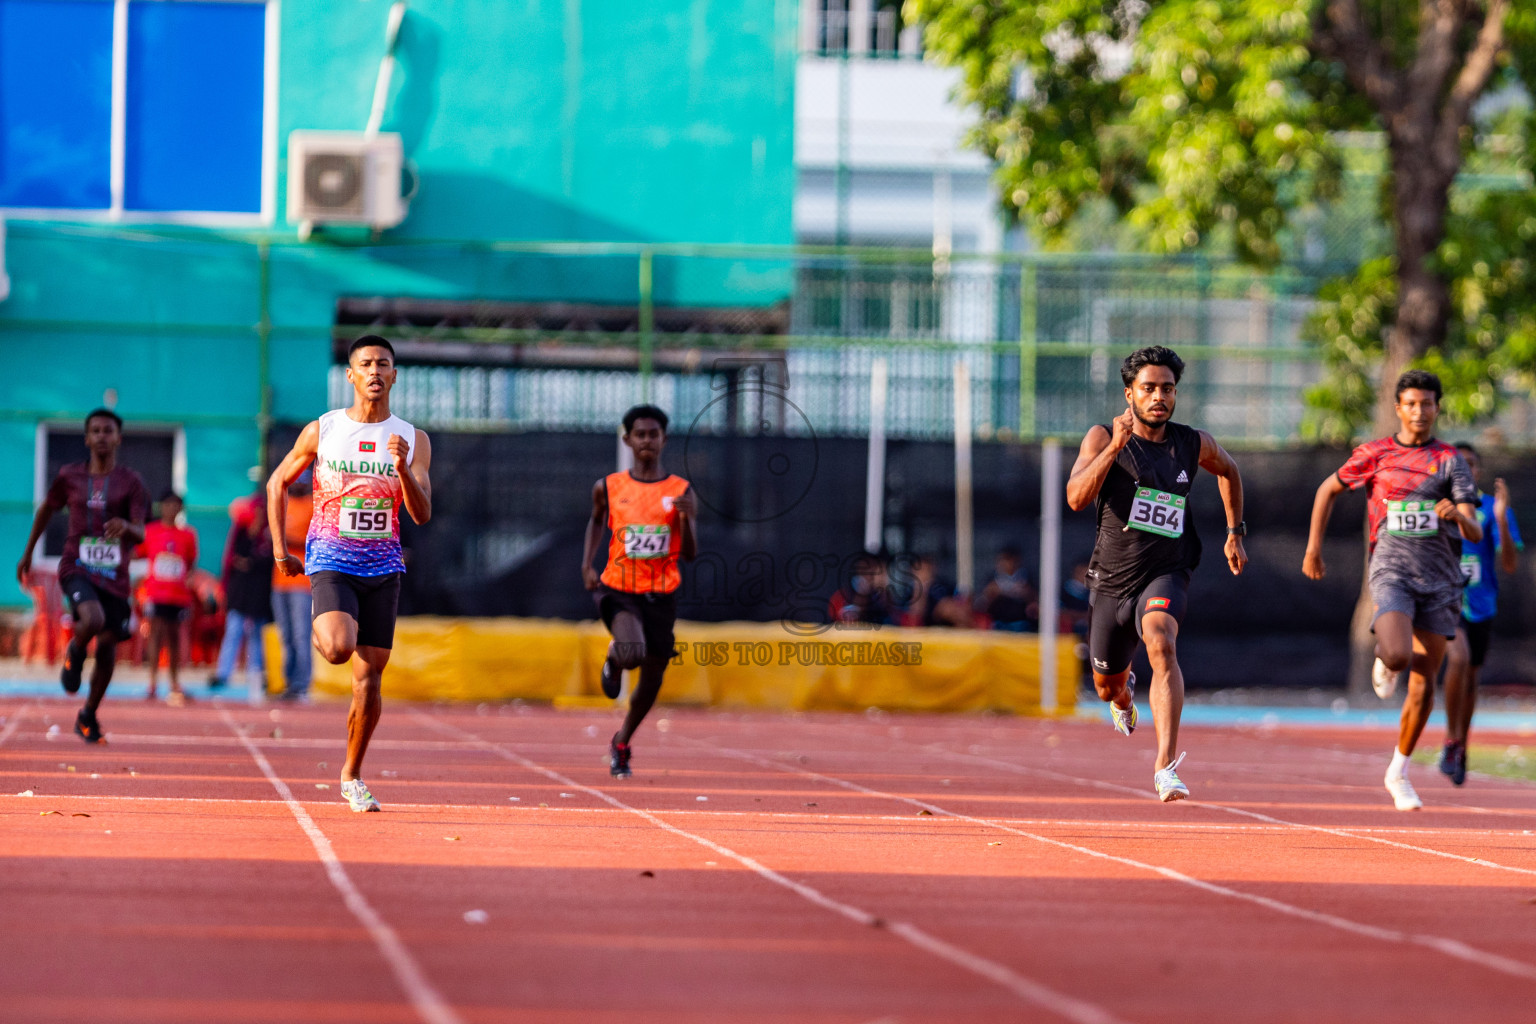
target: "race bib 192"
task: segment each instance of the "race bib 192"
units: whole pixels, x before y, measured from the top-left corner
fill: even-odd
[[[338,534],[344,538],[366,540],[393,540],[395,503],[391,498],[372,498],[344,497],[341,502]]]
[[[624,529],[623,539],[625,555],[629,559],[643,560],[664,558],[669,554],[670,540],[670,527],[666,525],[630,525]]]
[[[1171,538],[1179,538],[1184,531],[1186,511],[1186,497],[1145,487],[1138,489],[1133,500],[1128,527]]]
[[[1479,585],[1482,581],[1482,571],[1481,560],[1476,554],[1464,554],[1461,559],[1460,565],[1465,584],[1470,587]]]
[[[1436,502],[1425,500],[1397,500],[1386,502],[1387,510],[1386,529],[1389,534],[1407,537],[1424,538],[1437,536],[1440,529],[1438,516],[1435,511]]]
[[[100,537],[82,537],[79,542],[78,564],[90,570],[114,570],[121,565],[121,542]]]

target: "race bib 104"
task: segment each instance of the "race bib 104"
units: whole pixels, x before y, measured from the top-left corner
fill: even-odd
[[[1186,512],[1186,497],[1144,487],[1138,489],[1133,500],[1128,527],[1167,537],[1178,538],[1184,532]]]
[[[99,537],[81,537],[79,544],[78,564],[90,570],[115,570],[121,565],[121,541]]]
[[[1438,516],[1435,511],[1436,502],[1425,500],[1398,500],[1386,502],[1387,510],[1386,529],[1389,534],[1407,537],[1424,538],[1437,536],[1440,529]]]
[[[339,535],[344,538],[366,540],[393,540],[395,505],[394,498],[372,498],[344,497],[341,502],[339,525]]]
[[[625,555],[629,559],[643,560],[664,558],[669,554],[670,542],[670,527],[666,525],[631,525],[625,528],[623,540]]]
[[[1465,584],[1470,587],[1479,585],[1482,581],[1482,567],[1481,560],[1476,554],[1464,554],[1461,559],[1460,565]]]

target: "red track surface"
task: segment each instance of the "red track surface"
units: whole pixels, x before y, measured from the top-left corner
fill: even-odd
[[[611,781],[602,762],[612,715],[530,709],[448,709],[389,704],[366,768],[384,814],[350,814],[337,791],[344,709],[168,708],[109,701],[101,713],[111,743],[90,749],[69,734],[73,705],[9,699],[0,711],[0,1020],[23,1022],[708,1022],[1171,1021],[1530,1022],[1536,993],[1536,786],[1481,778],[1456,791],[1429,769],[1414,769],[1426,810],[1398,814],[1379,783],[1391,741],[1384,733],[1186,728],[1184,776],[1197,800],[1162,806],[1150,797],[1151,726],[1127,742],[1103,724],[949,717],[746,716],[661,709],[637,736],[634,779]]]

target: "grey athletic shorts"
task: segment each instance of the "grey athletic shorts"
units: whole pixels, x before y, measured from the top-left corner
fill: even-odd
[[[1374,605],[1372,629],[1381,615],[1388,612],[1401,612],[1409,616],[1414,628],[1453,638],[1460,620],[1462,597],[1461,588],[1422,591],[1406,581],[1386,578],[1373,578],[1370,582],[1370,591]]]

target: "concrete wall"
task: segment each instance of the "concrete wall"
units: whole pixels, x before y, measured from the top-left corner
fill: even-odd
[[[247,474],[257,459],[262,386],[270,385],[274,417],[303,422],[324,411],[334,303],[343,294],[457,298],[636,301],[635,261],[616,259],[604,275],[564,273],[559,261],[499,258],[458,245],[366,247],[366,236],[341,234],[270,250],[267,307],[273,326],[266,374],[254,329],[263,308],[258,237],[294,237],[284,222],[286,139],[293,129],[363,129],[383,48],[386,0],[287,4],[282,5],[278,74],[278,218],[270,233],[11,220],[6,261],[13,287],[0,316],[0,550],[18,556],[32,512],[36,426],[43,420],[74,421],[111,391],[129,426],[151,420],[185,430],[189,518],[204,536],[204,566],[217,568],[226,502],[251,488]],[[786,244],[793,241],[793,101],[797,6],[793,0],[655,0],[642,6],[613,0],[414,0],[401,30],[394,84],[383,130],[400,132],[421,184],[408,219],[385,240],[488,239]],[[788,295],[788,272],[756,278],[748,290],[732,286],[734,268],[725,260],[709,274],[658,279],[657,303],[771,302]],[[0,578],[0,605],[23,600],[14,580]]]

